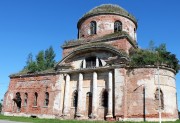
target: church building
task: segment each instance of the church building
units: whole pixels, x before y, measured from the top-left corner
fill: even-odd
[[[83,119],[90,120],[127,121],[141,121],[145,120],[150,121],[157,121],[159,117],[159,111],[161,112],[162,120],[167,121],[174,121],[178,119],[178,111],[177,104],[175,70],[166,66],[161,66],[157,67],[153,65],[149,65],[142,67],[135,67],[129,66],[130,59],[129,54],[131,50],[138,49],[137,40],[137,28],[138,26],[136,18],[124,9],[117,5],[109,4],[104,4],[94,8],[82,16],[77,23],[78,33],[78,38],[75,40],[66,41],[62,47],[63,51],[63,59],[57,63],[53,70],[45,71],[36,73],[16,74],[10,75],[10,83],[4,98],[3,111],[3,115],[14,116],[20,116],[46,118],[75,119],[79,120]]]

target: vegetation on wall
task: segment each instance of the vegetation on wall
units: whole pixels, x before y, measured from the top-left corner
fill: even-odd
[[[90,40],[91,39],[81,39],[73,40],[65,41],[65,42],[62,47],[62,48],[74,46],[86,44],[89,44],[89,42],[94,43],[108,41],[111,39],[120,38],[120,37],[124,37],[128,38],[130,43],[135,47],[137,47],[137,45],[133,38],[126,32],[124,31],[119,31],[121,32],[117,32],[109,34],[99,37],[95,38]]]
[[[154,46],[154,42],[152,40],[149,44],[149,47],[146,49],[136,49],[130,50],[130,60],[131,58],[129,65],[133,67],[142,67],[147,65],[151,65],[158,66],[156,65],[168,67],[173,69],[177,72],[176,73],[180,70],[180,66],[179,61],[176,56],[177,55],[170,53],[172,52],[167,51],[166,45],[164,44],[160,44],[158,47]],[[32,73],[44,71],[48,70],[54,70],[51,68],[53,68],[56,62],[55,59],[56,53],[55,55],[54,51],[52,47],[50,47],[44,51],[43,50],[38,53],[35,60],[33,60],[33,56],[32,53],[29,54],[27,58],[26,66],[24,68],[20,73]]]
[[[157,47],[155,47],[153,41],[151,41],[149,45],[149,48],[147,49],[141,49],[131,50],[130,53],[131,62],[130,60],[130,66],[134,66],[137,67],[147,65],[161,65],[161,66],[163,65],[169,67],[173,69],[174,69],[177,73],[180,67],[179,62],[179,61],[176,56],[177,55],[170,53],[172,52],[167,51],[166,46],[165,44],[162,44]]]
[[[51,45],[49,48],[45,50],[45,53],[43,50],[39,51],[40,52],[36,55],[36,59],[34,60],[33,61],[33,56],[31,52],[29,55],[28,54],[26,65],[22,71],[23,72],[31,73],[38,72],[53,68],[56,62],[55,63],[55,58],[56,54],[55,54],[53,49]]]
[[[83,16],[79,21],[78,24],[78,28],[80,24],[80,23],[83,19],[88,17],[91,16],[104,13],[110,13],[123,16],[129,18],[137,25],[137,21],[135,17],[124,9],[119,6],[120,5],[110,4],[103,4],[100,6],[98,6],[94,8],[88,12],[84,15]]]

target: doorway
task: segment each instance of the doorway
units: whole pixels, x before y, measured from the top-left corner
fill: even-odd
[[[89,117],[92,113],[92,93],[90,92],[89,91],[86,95],[86,116],[88,116]]]

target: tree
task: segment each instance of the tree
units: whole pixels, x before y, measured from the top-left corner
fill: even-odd
[[[32,53],[29,53],[27,59],[26,63],[27,65],[27,66],[33,62],[33,57]]]
[[[33,61],[33,57],[32,53],[29,53],[27,58],[26,65],[24,70],[26,70],[30,73],[33,73],[37,71],[37,66],[35,61]]]
[[[156,50],[159,54],[159,56],[161,59],[160,58],[160,63],[163,63],[169,65],[169,67],[174,68],[172,69],[176,70],[177,73],[179,69],[179,60],[177,59],[175,54],[171,54],[173,53],[167,51],[166,44],[161,44],[160,46],[156,48]]]
[[[167,44],[162,43],[164,44],[160,44],[158,48],[157,46],[155,50],[159,52],[159,53],[163,53],[167,52],[166,45]]]
[[[45,55],[45,68],[48,69],[54,67],[55,63],[55,59],[54,61],[55,56],[56,56],[52,47],[51,45],[47,50],[46,48]]]
[[[157,60],[158,62],[158,55],[154,52],[147,50],[137,49],[139,50],[134,51],[134,53],[131,53],[130,57],[131,59],[130,65],[133,66],[138,66],[151,65],[155,65],[156,63]]]
[[[44,55],[44,51],[42,51],[44,50],[40,51],[36,57],[37,66],[37,70],[40,71],[46,70],[45,69],[45,62]]]
[[[54,52],[53,48],[52,47],[51,45],[49,48],[45,50],[45,53],[42,49],[36,56],[36,58],[37,59],[33,60],[33,56],[32,53],[29,53],[27,58],[26,65],[22,71],[20,72],[27,73],[31,73],[43,71],[54,67],[56,61],[54,60],[56,55]]]
[[[38,71],[37,65],[35,61],[33,61],[30,63],[29,64],[27,67],[29,73],[33,73]]]

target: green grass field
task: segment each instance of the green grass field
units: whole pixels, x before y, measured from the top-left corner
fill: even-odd
[[[22,117],[18,117],[8,116],[0,115],[0,120],[4,120],[15,121],[25,122],[36,123],[108,123],[110,122],[102,121],[84,121],[70,120],[66,120],[50,119],[46,119],[32,118]],[[122,122],[125,123],[159,123],[157,122]],[[175,122],[162,122],[165,123],[180,123],[180,120],[179,120]]]

